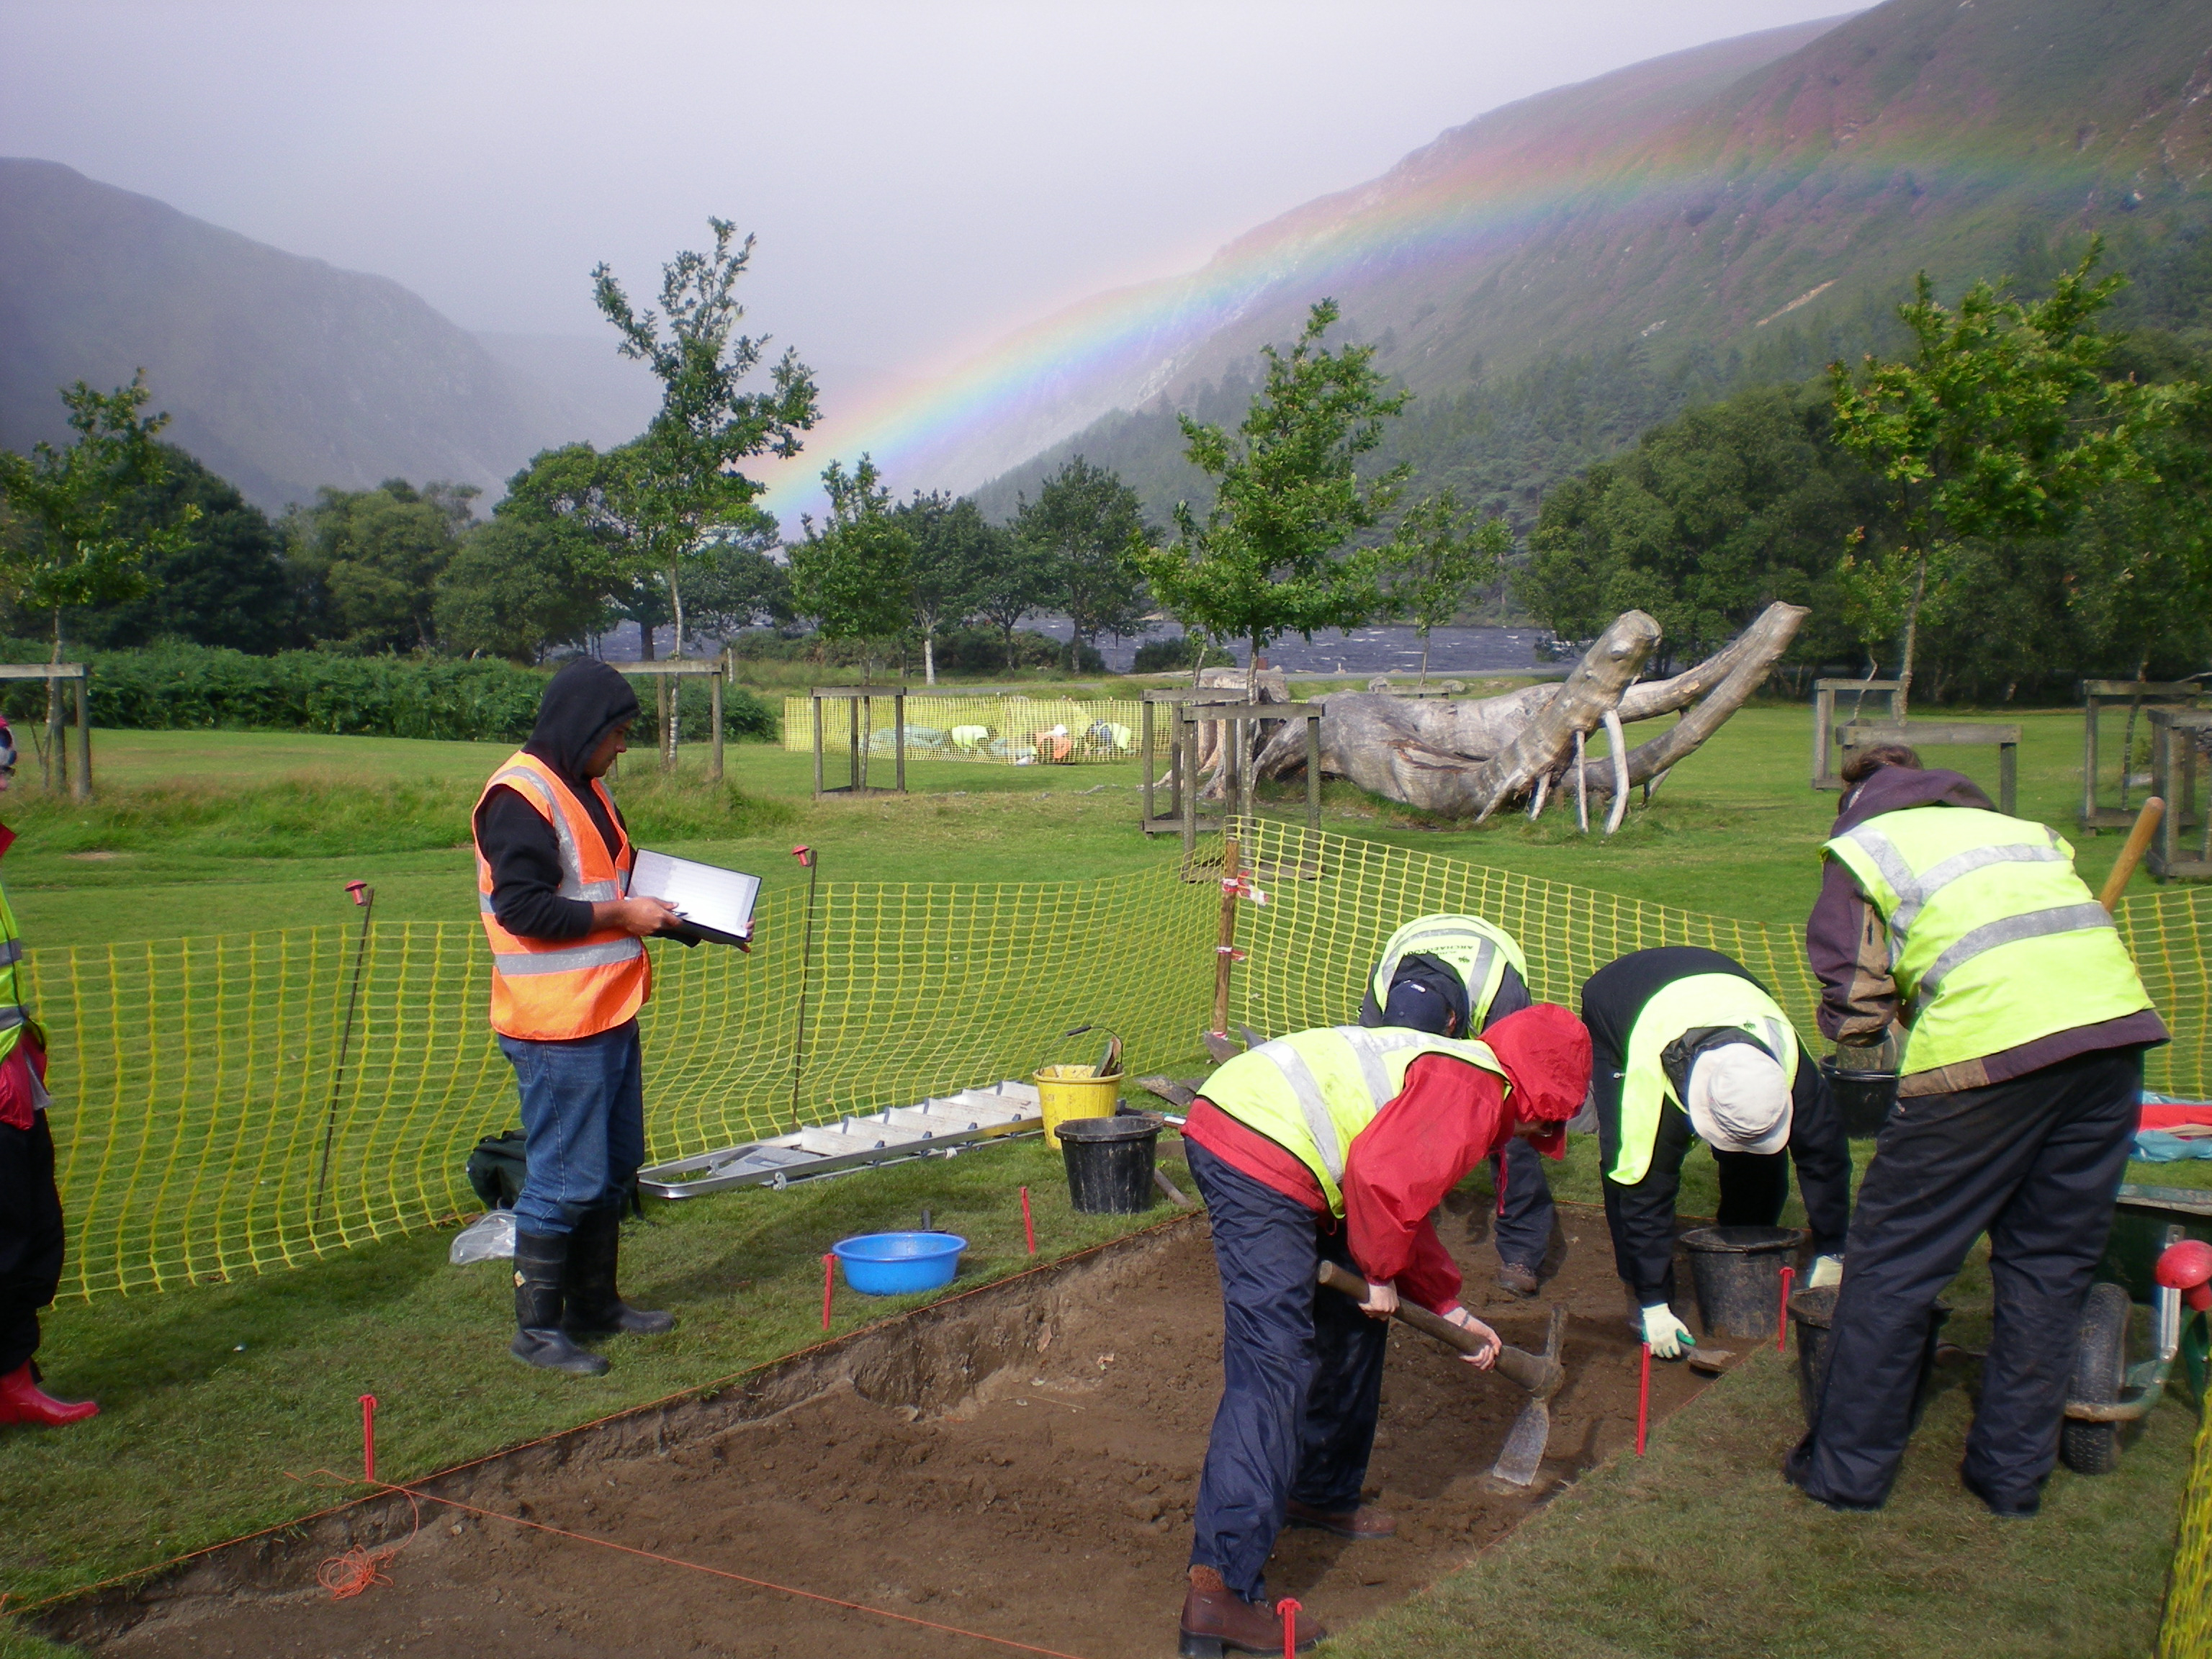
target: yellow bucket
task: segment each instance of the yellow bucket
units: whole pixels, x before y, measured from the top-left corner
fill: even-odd
[[[1094,1065],[1051,1065],[1040,1067],[1032,1078],[1040,1092],[1044,1129],[1048,1145],[1058,1146],[1054,1133],[1060,1123],[1071,1119],[1112,1116],[1116,1109],[1122,1073],[1101,1076]]]

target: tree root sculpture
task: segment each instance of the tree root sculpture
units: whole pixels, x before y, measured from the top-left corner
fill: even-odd
[[[1778,601],[1719,653],[1665,681],[1635,683],[1661,636],[1656,621],[1636,610],[1616,617],[1564,681],[1474,702],[1401,699],[1385,693],[1344,693],[1323,699],[1320,735],[1322,769],[1407,805],[1480,823],[1511,801],[1528,800],[1532,817],[1565,795],[1571,773],[1579,814],[1588,812],[1595,797],[1607,807],[1606,833],[1618,830],[1632,786],[1655,781],[1708,738],[1763,683],[1809,612]],[[1279,729],[1256,759],[1260,776],[1296,776],[1306,763],[1303,732],[1294,721]],[[1688,709],[1667,732],[1626,750],[1621,725]],[[1601,727],[1609,734],[1612,759],[1594,768],[1583,758],[1587,738]]]

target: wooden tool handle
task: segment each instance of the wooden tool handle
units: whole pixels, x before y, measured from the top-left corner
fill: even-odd
[[[1537,1398],[1548,1398],[1564,1382],[1564,1370],[1555,1363],[1500,1342],[1493,1364],[1498,1373]],[[1425,1309],[1401,1299],[1393,1316],[1465,1355],[1481,1353],[1487,1345],[1477,1334]],[[1368,1295],[1368,1281],[1334,1262],[1322,1261],[1318,1268],[1319,1285],[1364,1302]]]
[[[2145,800],[2121,853],[2100,895],[2100,902],[2108,912],[2115,912],[2129,881],[2158,828],[2165,811],[2165,802],[2154,795]]]

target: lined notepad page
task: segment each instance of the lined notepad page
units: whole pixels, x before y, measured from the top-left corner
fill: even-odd
[[[739,937],[750,937],[754,904],[760,885],[758,877],[650,851],[639,851],[635,857],[630,890],[634,896],[660,898],[673,905],[685,921],[709,929]]]

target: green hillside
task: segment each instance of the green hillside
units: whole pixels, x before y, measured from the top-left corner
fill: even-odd
[[[2124,319],[2203,328],[2212,194],[2212,7],[2176,0],[1893,0],[1856,17],[1685,52],[1494,112],[1446,135],[1368,185],[1311,204],[1226,247],[1193,287],[1245,266],[1261,273],[1226,323],[1154,364],[1149,390],[986,489],[996,511],[1067,453],[1115,465],[1140,484],[1155,512],[1196,484],[1176,455],[1173,409],[1242,400],[1239,385],[1260,343],[1291,338],[1307,305],[1326,294],[1420,398],[1400,442],[1415,458],[1470,469],[1474,492],[1526,511],[1545,481],[1609,451],[1655,420],[1746,380],[1797,379],[1833,356],[1881,344],[1889,307],[1923,266],[1948,293],[1978,276],[2013,270],[2031,283],[2093,230],[2108,236],[2116,264],[2139,277]]]

